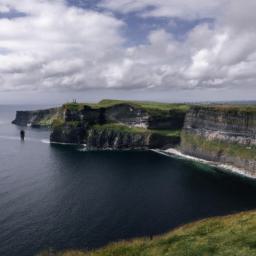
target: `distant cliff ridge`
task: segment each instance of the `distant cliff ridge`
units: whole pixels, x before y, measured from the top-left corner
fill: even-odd
[[[60,108],[52,108],[50,109],[43,110],[27,111],[17,111],[15,121],[14,119],[12,123],[17,125],[24,126],[40,127],[44,126],[45,127],[50,127],[55,119],[60,117],[62,113]]]
[[[196,105],[192,106],[181,104],[171,104],[148,102],[125,101],[109,100],[104,100],[96,104],[88,104],[68,103],[59,108],[37,111],[18,111],[14,123],[20,125],[30,125],[34,127],[38,127],[47,126],[52,128],[52,132],[50,138],[51,142],[82,144],[86,144],[88,149],[149,149],[153,148],[164,149],[174,147],[179,149],[182,153],[204,159],[234,166],[238,168],[243,169],[245,174],[256,177],[256,106],[206,105]]]

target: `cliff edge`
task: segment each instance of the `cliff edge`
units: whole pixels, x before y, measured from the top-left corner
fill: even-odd
[[[207,160],[235,166],[236,167],[244,170],[245,174],[256,177],[256,107],[252,106],[239,106],[217,105],[215,106],[195,106],[190,109],[186,115],[184,126],[181,135],[181,151],[186,154]]]
[[[30,111],[18,111],[15,119],[12,123],[20,125],[30,125],[33,127],[51,127],[52,131],[50,137],[51,143],[65,143],[86,145],[88,149],[92,150],[96,149],[100,150],[105,149],[123,150],[128,149],[160,149],[177,148],[184,154],[236,167],[242,170],[241,173],[252,177],[256,177],[256,106],[236,105],[199,105],[171,104],[147,102],[108,100],[104,100],[96,104],[82,104],[74,102],[65,104],[61,107],[46,110]]]
[[[106,100],[94,105],[72,103],[63,105],[63,118],[53,121],[53,130],[50,139],[53,142],[81,144],[86,144],[88,149],[137,149],[166,148],[175,146],[180,143],[180,132],[183,126],[187,108],[183,105],[131,102],[123,102]]]

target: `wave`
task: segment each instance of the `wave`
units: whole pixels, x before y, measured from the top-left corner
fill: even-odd
[[[45,144],[50,144],[51,143],[49,139],[42,139],[41,142]]]
[[[152,151],[166,156],[173,157],[181,159],[185,159],[190,160],[195,162],[199,162],[210,166],[219,168],[221,170],[226,173],[230,173],[246,177],[252,179],[256,179],[255,176],[253,176],[247,173],[247,171],[236,167],[232,165],[219,163],[220,162],[209,161],[199,158],[184,154],[178,150],[173,148],[170,148],[166,150],[158,150],[152,149]]]
[[[83,145],[83,148],[76,149],[80,152],[87,152],[88,150],[86,146],[87,145]]]

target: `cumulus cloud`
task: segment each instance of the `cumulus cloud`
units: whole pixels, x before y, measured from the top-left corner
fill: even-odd
[[[0,19],[0,49],[5,50],[4,54],[0,54],[0,75],[3,81],[0,86],[1,89],[18,89],[22,88],[34,89],[46,87],[48,88],[52,87],[57,89],[66,88],[75,88],[75,85],[83,86],[96,86],[94,77],[97,77],[97,72],[98,66],[104,65],[107,61],[108,57],[114,54],[113,49],[118,50],[123,42],[123,38],[120,36],[119,31],[124,24],[110,15],[95,12],[74,7],[69,7],[62,1],[56,1],[6,0],[2,0],[2,6],[7,8],[24,13],[26,16],[20,17],[4,18]]]
[[[128,89],[163,88],[180,88],[184,89],[203,88],[220,88],[236,86],[255,86],[256,48],[254,43],[256,38],[256,29],[254,25],[256,21],[254,13],[256,3],[250,0],[218,0],[214,1],[199,0],[102,0],[99,5],[101,11],[86,9],[68,5],[65,0],[0,0],[0,90],[82,90],[90,88],[119,88]],[[181,40],[165,28],[149,31],[146,42],[131,47],[127,46],[130,39],[124,36],[123,30],[127,25],[121,16],[115,16],[116,12],[124,14],[133,13],[145,19],[153,16],[156,20],[161,16],[167,19],[176,18],[192,21],[195,19],[214,18],[214,25],[202,23],[190,30]],[[8,13],[8,18],[1,18],[1,13]]]

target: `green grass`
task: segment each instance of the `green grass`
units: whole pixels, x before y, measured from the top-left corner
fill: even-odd
[[[189,109],[189,105],[185,104],[181,104],[163,103],[158,102],[142,101],[132,101],[116,100],[106,99],[99,102],[98,105],[101,106],[107,107],[119,104],[126,103],[139,107],[141,107],[145,109],[156,109],[161,110],[168,111],[173,109],[182,111],[186,111]]]
[[[65,121],[64,120],[60,118],[57,118],[53,120],[51,124],[52,127],[55,128],[62,127],[65,123]]]
[[[82,103],[77,103],[73,102],[71,103],[67,103],[63,105],[64,110],[77,111],[81,111],[84,107],[84,106],[88,104]]]
[[[151,132],[159,134],[164,136],[171,137],[180,137],[181,133],[181,130],[150,130]]]
[[[225,155],[229,155],[234,157],[238,157],[242,159],[252,160],[256,160],[256,148],[255,146],[247,147],[249,146],[233,143],[229,143],[219,140],[208,140],[200,136],[193,134],[189,134],[185,132],[182,132],[182,143],[190,145],[197,147],[206,152],[220,153]]]
[[[180,104],[162,103],[156,102],[138,101],[120,100],[116,100],[106,99],[96,103],[68,103],[64,104],[64,108],[71,110],[76,111],[82,110],[84,106],[88,106],[93,108],[95,109],[102,108],[106,108],[121,104],[128,104],[132,106],[137,108],[141,108],[152,113],[155,113],[155,111],[169,111],[171,110],[185,112],[189,110],[190,106],[186,104]]]
[[[242,105],[236,104],[238,105],[230,104],[212,104],[208,105],[199,105],[192,107],[195,109],[203,109],[210,110],[221,111],[223,112],[236,114],[243,113],[256,113],[256,105]]]
[[[148,238],[144,238],[110,244],[104,248],[94,251],[89,252],[83,251],[74,251],[58,252],[52,255],[55,256],[256,256],[256,212],[245,212],[231,216],[211,218],[183,226],[162,236],[155,237],[151,240]],[[43,252],[37,256],[48,256],[48,252]]]
[[[50,113],[46,114],[42,114],[43,111],[33,111],[36,118],[33,120],[32,124],[33,126],[48,127],[48,128],[52,126],[53,122],[57,119],[61,119],[61,111],[58,111],[57,107],[55,112],[52,108],[52,111]]]
[[[115,123],[111,123],[111,124],[98,125],[94,125],[93,128],[97,130],[113,130],[122,132],[133,133],[150,133],[150,131],[148,129],[136,127],[131,127],[124,125]]]

